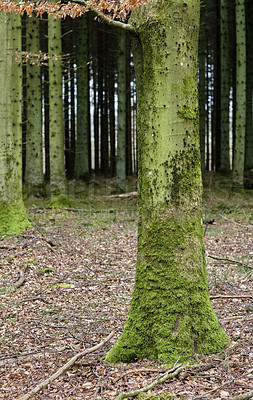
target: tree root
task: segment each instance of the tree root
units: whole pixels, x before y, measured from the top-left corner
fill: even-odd
[[[23,396],[22,396],[17,400],[27,400],[31,398],[37,393],[41,391],[41,390],[45,388],[60,376],[72,367],[75,363],[78,360],[87,354],[88,354],[95,351],[100,348],[112,338],[115,333],[116,332],[111,332],[105,339],[95,346],[79,353],[74,356],[55,373],[45,380],[39,384],[29,392]]]

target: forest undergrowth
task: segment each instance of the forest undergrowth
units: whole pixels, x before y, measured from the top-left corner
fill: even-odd
[[[230,399],[243,394],[250,396],[237,399],[253,398],[253,193],[233,194],[224,182],[220,181],[205,186],[203,227],[205,234],[208,282],[211,300],[221,325],[230,337],[230,346],[220,354],[196,356],[173,377],[155,385],[151,390],[147,390],[149,385],[168,371],[169,367],[156,361],[141,360],[133,364],[113,366],[104,363],[103,358],[122,331],[127,315],[133,287],[136,256],[137,224],[137,200],[135,192],[128,196],[111,196],[109,183],[94,182],[87,187],[79,186],[71,189],[70,197],[71,205],[67,208],[51,208],[49,202],[39,199],[29,199],[26,204],[32,227],[22,235],[0,235],[0,258],[0,399],[74,399],[107,400],[128,398],[120,394],[146,389],[135,398],[150,399]],[[49,384],[46,380],[54,374],[76,355],[86,351],[58,377]],[[42,382],[46,382],[45,387],[32,397],[24,396]],[[89,350],[105,339],[110,333],[114,333],[112,339],[99,348]],[[175,371],[179,370],[181,363],[179,359]]]

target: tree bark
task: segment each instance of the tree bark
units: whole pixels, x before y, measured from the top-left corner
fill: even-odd
[[[234,188],[241,190],[243,187],[244,170],[245,152],[245,141],[246,119],[246,41],[245,18],[245,0],[236,0],[236,115],[234,159],[233,172],[233,180]]]
[[[117,146],[116,169],[116,185],[118,190],[123,192],[125,191],[126,175],[126,51],[127,53],[126,44],[126,37],[127,33],[123,30],[119,32],[118,41],[118,113],[117,136]]]
[[[50,156],[50,188],[52,196],[62,194],[66,194],[66,179],[65,172],[64,149],[64,132],[63,109],[62,86],[62,72],[61,57],[62,53],[61,34],[61,19],[54,19],[53,16],[48,16],[48,50],[50,58],[49,59],[49,134]]]
[[[128,318],[122,335],[107,355],[106,361],[115,363],[133,361],[140,358],[157,359],[173,364],[178,358],[196,353],[207,353],[220,350],[228,344],[228,338],[221,328],[209,300],[203,241],[203,230],[201,225],[202,209],[202,187],[199,142],[197,94],[197,49],[200,5],[198,0],[159,0],[155,3],[151,1],[134,12],[131,21],[139,33],[139,45],[134,48],[135,56],[138,104],[138,162],[139,168],[138,179],[139,215],[136,276],[134,289]]]
[[[89,94],[88,61],[88,25],[87,14],[77,20],[78,27],[77,34],[77,101],[77,130],[75,169],[77,178],[86,181],[89,179],[89,132],[90,134],[89,125]]]
[[[15,60],[17,53],[21,51],[21,16],[14,14],[8,15],[1,11],[0,14],[0,74],[1,78],[0,89],[0,168],[1,172],[0,177],[0,232],[4,232],[19,233],[25,230],[30,224],[27,218],[22,196],[22,154],[21,99],[22,77],[22,67],[19,60]]]
[[[41,84],[41,70],[39,65],[28,59],[27,70],[27,118],[26,141],[26,154],[25,177],[25,185],[29,192],[36,193],[41,190],[44,182],[43,167],[42,140],[42,107]],[[30,18],[26,18],[26,52],[34,54],[38,54],[40,49],[40,42],[39,19],[33,16]]]

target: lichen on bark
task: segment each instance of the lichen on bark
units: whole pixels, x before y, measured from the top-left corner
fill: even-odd
[[[209,300],[201,220],[202,214],[202,187],[199,142],[197,99],[197,48],[200,1],[164,0],[150,2],[133,13],[132,21],[139,33],[139,46],[135,46],[135,58],[144,62],[136,71],[138,103],[137,113],[138,127],[138,203],[139,213],[136,272],[134,289],[128,318],[121,336],[106,357],[106,361],[114,363],[134,361],[139,358],[158,359],[172,364],[180,357],[189,356],[195,353],[207,353],[222,350],[228,343],[228,337],[221,328]]]

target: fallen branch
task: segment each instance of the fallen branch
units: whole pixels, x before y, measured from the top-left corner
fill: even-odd
[[[233,383],[246,376],[252,373],[253,372],[253,368],[246,373],[240,376],[236,379],[232,379],[223,383],[223,384],[215,388],[210,390],[207,392],[200,395],[194,397],[192,400],[201,399],[206,396],[220,389],[229,384]],[[250,398],[251,397],[249,397],[244,398],[238,400],[246,399]],[[231,399],[227,399],[230,400],[234,400],[233,398]],[[237,400],[239,399],[235,399]]]
[[[238,395],[234,397],[229,398],[228,400],[247,400],[253,397],[253,390],[248,392],[247,392],[240,395]]]
[[[243,266],[247,268],[253,269],[253,266],[251,266],[240,261],[235,260],[224,257],[220,257],[209,255],[208,256],[208,257],[213,259],[223,261],[227,261],[232,263],[236,263]]]
[[[17,288],[21,287],[24,283],[25,281],[25,277],[24,272],[23,270],[19,270],[20,276],[19,280],[12,285],[16,288]]]
[[[132,392],[122,393],[118,395],[115,399],[116,400],[122,400],[128,398],[135,397],[140,393],[146,392],[151,389],[155,387],[156,385],[164,382],[168,379],[172,378],[178,375],[184,368],[183,366],[177,366],[177,368],[175,371],[171,372],[171,370],[167,371],[162,377],[158,378],[150,384],[145,387],[142,388],[134,391]]]
[[[111,332],[105,339],[95,346],[81,352],[77,354],[73,357],[65,364],[55,373],[45,380],[39,384],[29,392],[23,396],[22,396],[17,400],[27,400],[31,398],[37,393],[38,393],[43,389],[45,388],[60,376],[72,367],[75,363],[78,360],[87,354],[88,354],[95,351],[100,348],[112,338],[115,333],[116,332]]]
[[[250,295],[218,295],[210,296],[208,297],[212,300],[213,299],[220,299],[218,298],[225,299],[239,299],[252,298],[253,296],[253,295],[249,294]]]
[[[137,192],[130,192],[128,193],[118,194],[107,196],[109,198],[126,198],[133,197],[137,197]]]
[[[130,374],[139,373],[153,372],[160,373],[164,372],[165,369],[157,368],[141,368],[137,369],[129,369],[125,371],[123,371],[125,372],[113,380],[114,385],[116,383],[126,375]]]

